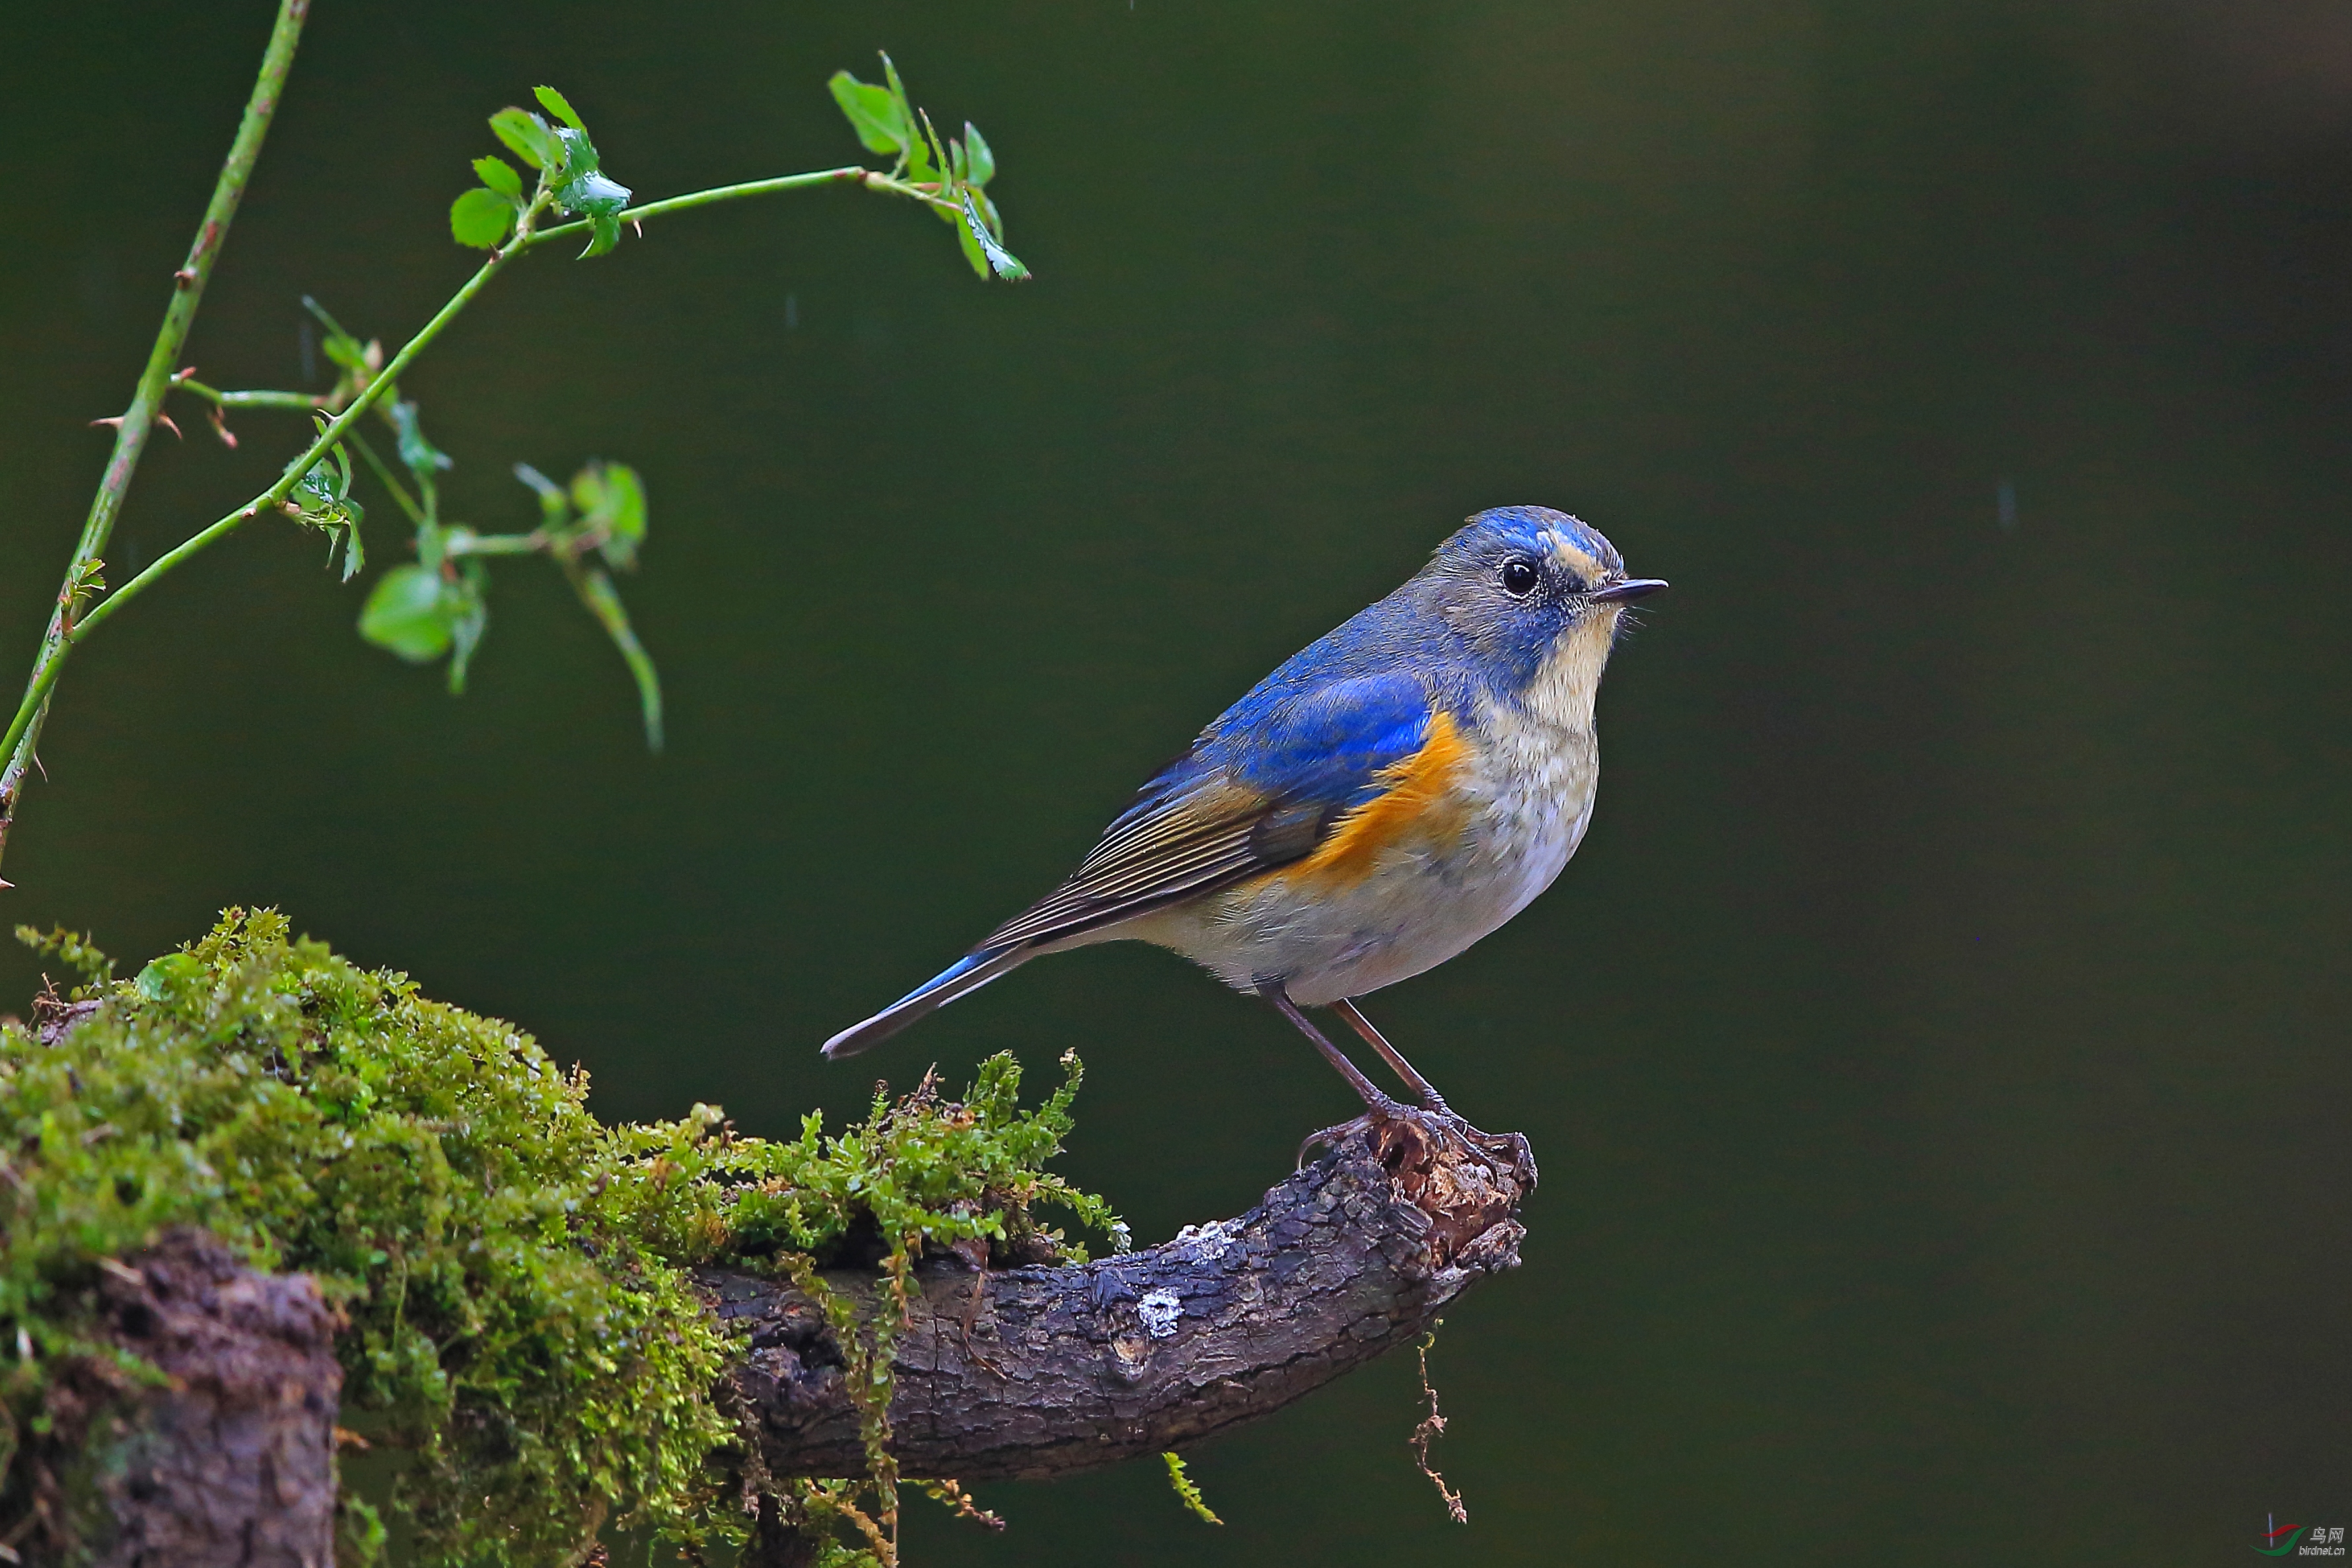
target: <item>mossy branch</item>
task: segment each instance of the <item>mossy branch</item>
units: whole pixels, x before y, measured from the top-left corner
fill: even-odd
[[[649,1527],[689,1548],[756,1533],[769,1546],[830,1531],[834,1563],[896,1563],[901,1473],[962,1515],[990,1523],[958,1483],[1060,1473],[1176,1448],[1278,1407],[1416,1335],[1470,1282],[1517,1262],[1519,1178],[1441,1131],[1386,1123],[1277,1186],[1249,1214],[1095,1261],[1037,1215],[1054,1205],[1125,1245],[1111,1211],[1045,1169],[1069,1132],[1078,1064],[1041,1104],[1024,1110],[1012,1058],[992,1059],[960,1100],[931,1078],[833,1136],[812,1113],[793,1140],[743,1139],[709,1105],[673,1122],[610,1126],[587,1114],[586,1084],[509,1026],[422,999],[402,975],[360,971],[266,912],[232,911],[208,937],[117,984],[86,939],[24,933],[86,970],[90,1000],[42,999],[32,1026],[0,1024],[0,1547],[58,1552],[121,1527],[124,1509],[213,1508],[212,1495],[123,1468],[107,1424],[200,1441],[251,1402],[222,1392],[190,1418],[181,1393],[245,1384],[195,1376],[171,1347],[208,1344],[239,1366],[309,1356],[309,1400],[267,1399],[314,1449],[340,1422],[406,1456],[395,1493],[426,1563],[571,1563],[606,1525]],[[204,1301],[279,1298],[291,1304],[249,1345],[221,1339],[243,1321]],[[362,1503],[342,1497],[341,1562],[363,1565],[383,1529]],[[320,1312],[345,1314],[326,1362],[309,1311],[270,1282],[299,1273]],[[173,1293],[195,1315],[161,1340],[150,1300]]]
[[[876,1266],[906,1279],[918,1254],[946,1250],[1001,1266],[1082,1253],[1036,1215],[1049,1203],[1106,1226],[1109,1210],[1043,1170],[1066,1133],[1077,1070],[1039,1107],[1024,1110],[1012,1058],[992,1060],[961,1101],[945,1099],[933,1079],[834,1136],[814,1112],[788,1142],[740,1138],[716,1108],[698,1105],[676,1122],[612,1125],[588,1114],[584,1074],[564,1072],[511,1026],[426,1001],[398,973],[362,972],[266,912],[232,911],[208,937],[84,1004],[47,1003],[32,1026],[0,1026],[0,1546],[19,1528],[58,1543],[95,1528],[59,1500],[88,1491],[58,1480],[105,1457],[57,1447],[55,1403],[73,1388],[63,1369],[121,1360],[101,1299],[110,1272],[172,1227],[202,1226],[253,1269],[307,1273],[350,1322],[339,1338],[344,1423],[410,1457],[396,1494],[429,1561],[570,1562],[605,1523],[648,1526],[689,1545],[742,1532],[718,1462],[738,1441],[716,1395],[733,1350],[685,1271],[718,1262],[782,1279],[822,1266]],[[794,1482],[800,1500],[867,1508],[891,1537],[897,1505],[887,1462],[871,1468],[862,1443],[823,1497]],[[892,1324],[858,1335],[843,1318],[886,1462]],[[368,1535],[363,1515],[347,1529],[347,1548]]]

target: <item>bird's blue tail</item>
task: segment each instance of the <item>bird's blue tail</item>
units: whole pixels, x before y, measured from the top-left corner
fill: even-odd
[[[974,952],[880,1013],[835,1035],[822,1047],[827,1059],[838,1059],[863,1052],[949,1003],[992,981],[1034,955],[1034,948],[1022,942]]]

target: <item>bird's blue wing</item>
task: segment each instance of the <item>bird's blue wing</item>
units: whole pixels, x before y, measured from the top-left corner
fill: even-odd
[[[1291,863],[1313,853],[1349,809],[1380,794],[1381,771],[1415,756],[1430,733],[1433,712],[1428,690],[1413,675],[1397,672],[1336,681],[1306,689],[1254,694],[1214,723],[1186,753],[1160,771],[1061,887],[990,935],[974,952],[1070,936]]]
[[[1433,711],[1429,693],[1419,676],[1399,671],[1330,681],[1302,691],[1245,700],[1212,726],[1204,753],[1232,768],[1244,783],[1278,797],[1356,804],[1376,791],[1375,775],[1416,753],[1427,737]]]

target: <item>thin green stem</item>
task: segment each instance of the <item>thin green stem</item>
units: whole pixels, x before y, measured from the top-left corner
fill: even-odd
[[[186,260],[173,277],[174,290],[149,358],[116,432],[113,448],[66,574],[65,584],[34,664],[25,700],[0,746],[0,848],[5,840],[37,742],[47,697],[69,649],[75,629],[76,600],[70,585],[85,579],[100,560],[169,385],[172,375],[284,89],[311,0],[282,0],[255,85]]]
[[[517,555],[537,553],[547,548],[548,539],[543,533],[535,531],[528,534],[478,534],[467,527],[451,527],[444,542],[444,554],[449,558],[488,555]]]
[[[409,495],[392,470],[363,436],[354,430],[351,438],[379,479],[415,525],[420,527],[426,526],[425,513]]]
[[[172,386],[197,395],[221,407],[260,407],[303,410],[325,406],[324,400],[310,394],[265,390],[241,391],[222,391],[184,374],[173,379]]]
[[[742,198],[830,184],[857,182],[872,188],[898,189],[902,194],[919,194],[902,183],[859,166],[846,166],[706,189],[653,202],[620,212],[618,221],[632,224],[676,212]],[[526,243],[530,246],[564,237],[587,235],[591,226],[584,218],[538,231]]]

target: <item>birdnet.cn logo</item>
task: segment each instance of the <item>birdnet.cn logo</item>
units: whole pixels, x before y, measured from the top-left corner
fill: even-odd
[[[2266,1519],[2267,1528],[2254,1549],[2262,1554],[2277,1557],[2291,1555],[2301,1557],[2344,1557],[2347,1553],[2345,1526],[2277,1525],[2273,1514]]]

